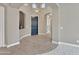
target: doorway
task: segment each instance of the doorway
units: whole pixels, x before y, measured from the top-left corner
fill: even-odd
[[[53,17],[52,13],[47,13],[45,14],[46,26],[46,34],[48,34],[51,39],[52,42],[52,22],[53,18],[51,17]]]
[[[45,13],[46,25],[46,33],[47,33],[51,34],[52,30],[52,16],[53,18],[52,13],[47,13],[46,15]]]
[[[31,16],[31,35],[38,35],[38,16]]]

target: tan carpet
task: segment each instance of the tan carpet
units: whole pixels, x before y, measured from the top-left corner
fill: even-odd
[[[35,54],[39,54],[47,52],[51,50],[52,50],[52,42],[50,36],[46,34],[47,35],[41,35],[29,36],[22,39],[19,45],[14,46],[9,48],[0,48],[0,54],[4,54],[15,55],[30,55],[31,53],[31,55]]]

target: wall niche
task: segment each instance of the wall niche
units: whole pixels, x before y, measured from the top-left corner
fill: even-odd
[[[19,29],[24,29],[24,22],[25,14],[21,11],[19,11]]]

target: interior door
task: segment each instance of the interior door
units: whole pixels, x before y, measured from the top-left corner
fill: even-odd
[[[31,35],[38,35],[38,16],[34,16],[36,17],[31,17]]]

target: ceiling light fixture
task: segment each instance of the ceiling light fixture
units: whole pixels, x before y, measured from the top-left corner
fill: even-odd
[[[40,12],[40,10],[36,9],[35,11],[36,13]]]

